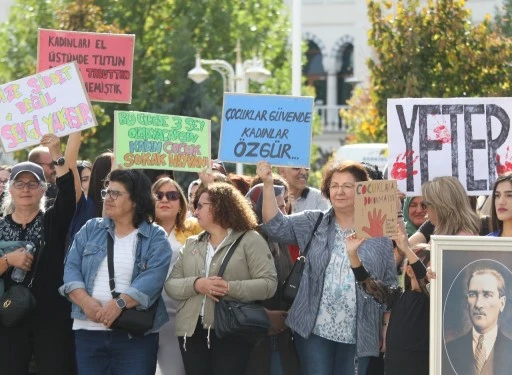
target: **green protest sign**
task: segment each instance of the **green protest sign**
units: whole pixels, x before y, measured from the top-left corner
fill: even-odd
[[[124,168],[136,168],[188,171],[197,172],[208,166],[211,155],[211,147],[210,132],[211,122],[204,119],[182,116],[129,111],[114,111],[114,150],[116,161]]]

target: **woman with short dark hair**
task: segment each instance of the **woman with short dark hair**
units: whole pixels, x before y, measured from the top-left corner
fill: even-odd
[[[164,230],[153,222],[154,206],[149,179],[142,172],[130,170],[115,170],[110,173],[102,190],[104,218],[95,218],[88,221],[76,235],[65,263],[64,284],[60,289],[61,294],[66,295],[73,303],[72,312],[78,370],[81,375],[95,375],[109,372],[138,375],[155,375],[158,346],[158,330],[168,319],[160,293],[168,271],[171,258],[171,249]],[[157,308],[153,326],[144,336],[133,336],[122,330],[111,330],[112,325],[125,309],[147,309],[156,303]],[[107,265],[107,239],[109,235],[113,240],[113,255],[115,290],[111,292],[109,271]],[[112,292],[118,296],[113,298]]]

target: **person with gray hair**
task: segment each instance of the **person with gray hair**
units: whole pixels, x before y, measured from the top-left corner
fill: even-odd
[[[457,374],[473,374],[482,375],[509,374],[512,367],[512,340],[505,335],[499,328],[499,318],[506,306],[506,291],[505,281],[501,273],[495,269],[487,267],[473,271],[467,282],[467,308],[472,327],[470,331],[450,342],[446,346],[447,353],[452,367]]]
[[[35,245],[33,256],[21,246],[5,254],[0,260],[0,276],[4,281],[6,293],[12,287],[19,284],[27,286],[31,283],[31,291],[36,300],[36,306],[12,326],[8,327],[0,323],[0,360],[2,373],[13,375],[27,375],[30,360],[33,354],[40,375],[69,375],[75,373],[74,346],[70,315],[71,304],[58,294],[58,288],[62,282],[67,228],[75,212],[76,196],[74,176],[68,165],[69,160],[76,160],[78,148],[71,146],[70,142],[79,140],[79,135],[70,135],[65,157],[61,155],[60,140],[55,134],[42,136],[41,145],[49,148],[52,160],[62,160],[55,167],[58,192],[55,202],[51,207],[45,209],[46,178],[42,167],[29,161],[16,164],[12,168],[7,193],[2,206],[4,215],[0,222],[0,242],[21,241]],[[26,272],[24,279],[16,281],[12,276],[16,269]]]

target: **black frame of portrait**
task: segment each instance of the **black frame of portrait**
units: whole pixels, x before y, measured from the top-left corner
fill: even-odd
[[[436,272],[436,279],[431,281],[430,328],[430,375],[468,375],[457,372],[452,365],[452,361],[449,357],[446,344],[470,331],[472,326],[467,313],[467,298],[465,292],[468,279],[473,271],[483,268],[493,268],[499,271],[504,278],[506,287],[505,292],[507,297],[504,311],[500,315],[498,326],[508,338],[512,339],[512,306],[512,272],[512,238],[468,236],[431,236],[431,269]],[[466,360],[472,361],[473,357]]]

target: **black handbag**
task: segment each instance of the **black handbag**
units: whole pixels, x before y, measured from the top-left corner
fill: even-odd
[[[135,336],[142,336],[153,327],[153,325],[158,305],[158,300],[146,310],[139,310],[135,308],[127,309],[121,312],[121,314],[112,324],[110,328],[125,331]],[[115,291],[114,267],[113,260],[113,251],[114,243],[112,237],[107,232],[107,257],[109,277],[109,284],[112,296],[115,299],[121,294]]]
[[[10,287],[3,295],[0,299],[0,319],[4,327],[13,327],[30,311],[36,306],[36,300],[29,288],[22,284],[17,284]]]
[[[42,253],[44,247],[44,243],[42,243],[38,254],[31,280],[27,286],[21,283],[13,285],[0,297],[0,320],[5,327],[12,327],[18,324],[21,319],[26,316],[29,312],[35,308],[36,304],[36,300],[30,289],[31,289],[36,276]]]
[[[313,231],[309,240],[303,252],[299,256],[293,266],[288,275],[283,283],[282,290],[282,299],[286,304],[292,305],[296,297],[301,281],[306,261],[306,256],[310,246],[313,237],[317,229],[320,224],[323,217],[323,213],[321,213],[316,222]]]
[[[215,306],[214,329],[217,337],[221,339],[230,336],[241,336],[245,338],[255,338],[259,336],[263,336],[268,333],[270,326],[270,321],[266,312],[261,304],[253,303],[244,303],[230,300],[220,299]],[[217,276],[222,277],[228,262],[233,254],[245,233],[245,232],[232,244],[224,258]]]

